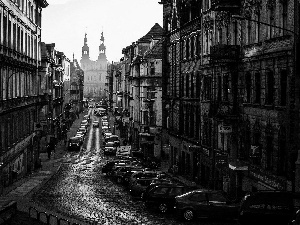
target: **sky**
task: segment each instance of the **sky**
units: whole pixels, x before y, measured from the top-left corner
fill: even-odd
[[[84,43],[84,36],[87,32],[87,37],[91,60],[96,60],[98,56],[101,34],[102,30],[104,35],[104,43],[106,47],[106,54],[108,61],[118,62],[122,56],[122,49],[130,45],[143,36],[157,23],[162,26],[163,22],[163,6],[157,3],[161,0],[47,0],[49,5],[42,10],[42,42],[49,43],[55,43],[55,49],[63,53],[71,60],[74,58],[80,61],[81,57],[81,50]]]

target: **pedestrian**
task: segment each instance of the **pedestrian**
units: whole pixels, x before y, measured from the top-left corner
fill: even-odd
[[[47,145],[47,150],[48,158],[50,161],[52,150],[50,144]]]

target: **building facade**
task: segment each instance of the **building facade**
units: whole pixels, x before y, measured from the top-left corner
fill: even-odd
[[[212,1],[208,0],[178,1],[166,0],[162,2],[164,10],[164,29],[167,34],[167,38],[164,43],[163,74],[165,80],[163,88],[164,93],[163,102],[163,138],[170,154],[170,164],[177,166],[179,173],[209,188],[222,189],[237,198],[247,191],[264,190],[295,190],[295,163],[299,146],[297,139],[299,119],[297,78],[296,74],[297,44],[299,40],[299,2],[274,0],[262,1]]]
[[[71,71],[70,98],[70,106],[69,110],[70,114],[70,118],[75,118],[77,112],[80,113],[83,111],[83,97],[84,77],[84,71],[81,69],[79,64],[77,60],[75,58],[71,64]]]
[[[82,48],[82,57],[80,61],[81,67],[84,72],[85,76],[84,77],[84,97],[89,98],[97,98],[99,100],[106,97],[105,87],[107,71],[107,66],[108,62],[106,56],[106,48],[104,44],[104,38],[103,33],[102,31],[100,42],[98,59],[96,61],[92,61],[90,58],[89,53],[89,47],[87,43],[87,34],[85,34],[84,42],[84,46]]]
[[[47,105],[47,100],[41,88],[41,82],[43,78],[39,73],[39,69],[41,65],[41,47],[40,43],[41,37],[41,21],[42,9],[48,6],[47,1],[43,0],[17,1],[7,0],[0,0],[0,47],[0,141],[0,195],[2,192],[2,188],[11,184],[19,178],[29,173],[33,170],[38,167],[41,129],[39,115],[44,105]]]
[[[122,103],[121,118],[121,123],[118,127],[124,131],[124,138],[132,145],[132,149],[141,153],[144,158],[152,157],[161,158],[161,141],[160,137],[162,124],[161,104],[162,92],[162,43],[161,39],[163,34],[163,29],[157,22],[149,31],[149,32],[138,40],[122,50],[123,56],[121,62],[121,67],[120,72],[115,79],[120,81],[119,90],[116,92],[117,98]]]

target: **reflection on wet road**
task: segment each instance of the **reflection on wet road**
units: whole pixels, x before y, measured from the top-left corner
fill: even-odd
[[[132,200],[127,191],[122,187],[112,182],[101,173],[101,167],[107,161],[108,157],[104,156],[101,150],[102,137],[101,136],[101,128],[96,128],[89,126],[82,150],[78,153],[68,153],[60,170],[35,197],[36,201],[48,207],[53,208],[62,213],[76,218],[93,221],[97,221],[100,224],[177,224],[199,224],[199,220],[193,223],[189,223],[178,221],[172,214],[164,215],[151,211],[147,210],[144,206],[142,202]],[[235,224],[233,223],[226,223],[222,222],[218,223],[210,221],[201,221],[201,224]],[[94,116],[90,108],[91,118],[91,125],[93,120],[102,120],[98,117]]]

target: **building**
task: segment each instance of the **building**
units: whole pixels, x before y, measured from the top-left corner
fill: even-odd
[[[84,77],[84,97],[88,98],[92,98],[100,100],[106,96],[105,87],[107,71],[107,66],[108,62],[106,56],[106,48],[104,44],[104,38],[103,33],[102,31],[100,42],[98,59],[95,61],[91,61],[89,53],[90,53],[88,44],[87,43],[87,34],[85,34],[84,42],[84,46],[82,48],[82,57],[80,61],[81,67],[84,72],[85,76]]]
[[[163,29],[157,22],[149,31],[148,33],[133,43],[122,50],[123,56],[121,64],[121,72],[117,74],[117,79],[121,81],[118,91],[116,92],[118,101],[122,103],[121,118],[121,123],[118,129],[122,129],[126,135],[123,137],[131,143],[134,150],[141,150],[143,157],[154,157],[161,158],[161,146],[160,135],[162,123],[161,107],[162,89],[162,43],[161,39],[163,34]]]
[[[295,190],[295,162],[297,158],[299,125],[298,81],[295,70],[299,67],[296,63],[299,53],[295,47],[299,41],[299,2],[270,0],[266,1],[224,1],[206,0],[178,1],[162,0],[164,12],[164,29],[167,34],[164,44],[163,71],[164,82],[163,91],[163,144],[169,151],[171,165],[177,165],[179,173],[209,188],[222,189],[237,198],[247,191],[264,190]]]
[[[83,97],[84,77],[84,73],[79,64],[77,60],[75,58],[71,64],[71,78],[70,101],[70,106],[69,110],[70,114],[70,119],[73,118],[72,120],[76,118],[76,113],[81,113],[83,110]]]
[[[47,104],[41,108],[40,117],[41,125],[43,128],[43,135],[41,139],[42,142],[41,147],[41,151],[45,153],[47,142],[48,144],[52,138],[56,141],[62,139],[62,133],[66,128],[66,124],[67,116],[65,113],[65,108],[68,107],[69,102],[70,98],[70,60],[65,56],[63,52],[57,51],[54,43],[46,44],[42,42],[41,45],[42,59],[39,73],[42,78],[43,76],[42,83],[41,81],[43,91],[47,97]]]
[[[42,91],[41,82],[44,78],[39,73],[39,69],[41,65],[41,25],[42,9],[48,6],[47,0],[16,1],[6,0],[1,0],[0,3],[0,60],[0,195],[2,192],[2,188],[8,186],[18,179],[24,176],[37,168],[39,163],[40,137],[42,133],[40,122],[40,114],[41,110],[47,103],[47,95]]]

